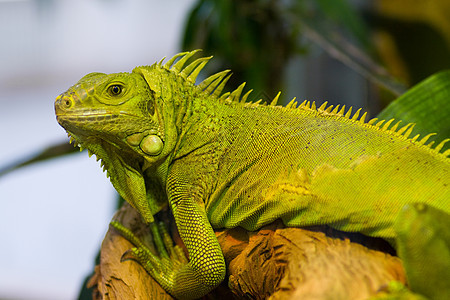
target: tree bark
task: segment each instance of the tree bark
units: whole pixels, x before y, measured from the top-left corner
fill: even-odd
[[[400,259],[386,252],[393,251],[383,242],[356,235],[350,236],[354,240],[353,236],[361,240],[366,246],[350,240],[347,235],[324,226],[306,229],[298,228],[285,228],[281,222],[275,222],[255,232],[249,232],[241,228],[217,230],[216,233],[227,263],[227,277],[221,285],[209,294],[206,298],[217,299],[240,299],[244,298],[259,299],[366,299],[383,290],[390,281],[406,282]],[[96,273],[90,280],[90,286],[96,286],[95,299],[172,299],[139,264],[133,261],[120,262],[121,255],[134,246],[113,229],[109,229],[102,244],[100,264],[96,268]],[[130,205],[126,205],[113,217],[130,229],[152,248],[151,234],[137,212]],[[174,241],[178,244],[183,244],[175,232]]]

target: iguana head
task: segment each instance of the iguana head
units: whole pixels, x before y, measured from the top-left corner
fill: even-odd
[[[114,74],[92,73],[83,77],[80,81],[58,97],[55,102],[55,111],[59,124],[64,127],[77,144],[97,154],[95,150],[98,145],[107,143],[123,151],[133,153],[143,157],[156,156],[161,153],[163,146],[163,134],[155,108],[155,102],[154,95],[143,77],[135,73],[120,73]]]
[[[145,179],[142,172],[166,158],[171,149],[166,149],[166,144],[171,144],[164,124],[163,115],[155,103],[157,98],[155,90],[141,72],[111,74],[92,73],[85,76],[76,84],[57,97],[55,103],[55,110],[58,123],[65,128],[74,143],[82,148],[87,148],[90,154],[95,154],[97,158],[102,160],[102,164],[114,186],[121,196],[138,209],[147,221],[152,221],[152,214],[159,210],[162,205],[158,203],[148,203]],[[152,68],[147,66],[146,70],[151,74]]]

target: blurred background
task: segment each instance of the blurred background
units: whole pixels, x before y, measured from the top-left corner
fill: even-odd
[[[292,98],[339,103],[363,108],[373,116],[408,88],[434,73],[450,67],[450,0],[380,0],[376,1],[324,0],[166,0],[78,0],[0,0],[0,299],[77,299],[85,277],[92,272],[101,242],[116,207],[117,195],[94,159],[89,159],[86,153],[61,155],[73,152],[63,129],[56,123],[53,107],[54,98],[89,72],[114,72],[131,71],[135,66],[150,64],[181,51],[203,48],[203,55],[214,55],[215,59],[208,65],[203,76],[227,68],[234,72],[228,88],[232,89],[244,81],[253,91],[251,101],[259,98],[268,101],[281,89],[284,104]],[[38,161],[49,156],[53,159],[17,168],[29,159]]]

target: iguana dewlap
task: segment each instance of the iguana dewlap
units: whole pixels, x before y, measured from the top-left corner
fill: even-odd
[[[249,230],[254,230],[279,218],[288,226],[327,224],[339,230],[361,232],[368,235],[393,240],[396,236],[393,225],[402,207],[410,203],[422,203],[450,214],[450,150],[440,154],[444,142],[434,147],[426,141],[431,136],[409,138],[413,125],[373,120],[365,122],[366,114],[353,113],[348,109],[323,105],[317,109],[314,103],[306,101],[299,105],[293,100],[286,107],[276,106],[278,95],[270,105],[244,102],[249,93],[241,96],[244,84],[231,93],[221,93],[229,75],[228,70],[215,74],[196,85],[197,75],[210,58],[200,58],[185,66],[194,51],[177,55],[164,64],[160,62],[151,66],[137,67],[131,73],[105,74],[92,72],[56,99],[55,108],[58,121],[67,131],[74,142],[98,157],[119,194],[138,210],[146,221],[153,222],[153,215],[168,204],[172,211],[181,237],[189,253],[189,262],[180,267],[170,266],[164,261],[161,271],[149,271],[172,295],[182,298],[201,297],[222,281],[225,275],[225,264],[212,228],[241,226]],[[158,261],[147,254],[136,253],[142,263]]]

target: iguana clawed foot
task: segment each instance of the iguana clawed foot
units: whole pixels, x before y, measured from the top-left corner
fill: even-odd
[[[145,268],[146,271],[165,289],[170,291],[173,285],[176,271],[180,269],[188,263],[188,261],[181,247],[174,245],[172,240],[163,222],[158,224],[152,223],[149,225],[152,232],[153,241],[157,250],[158,255],[153,254],[147,246],[129,229],[125,227],[120,223],[115,221],[113,221],[109,224],[121,233],[128,241],[137,246],[125,252],[121,258],[121,262],[128,260],[132,260],[136,261]]]

